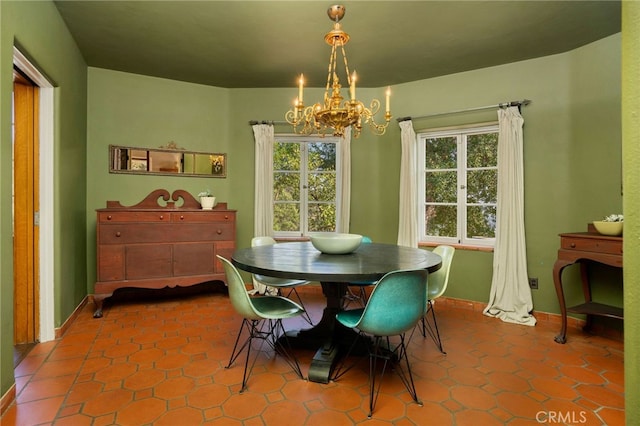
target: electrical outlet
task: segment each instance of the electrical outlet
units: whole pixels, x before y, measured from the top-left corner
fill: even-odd
[[[538,289],[538,278],[529,278],[529,285],[531,289]]]

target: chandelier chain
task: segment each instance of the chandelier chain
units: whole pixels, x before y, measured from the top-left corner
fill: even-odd
[[[344,64],[348,81],[348,85],[351,86],[353,83],[352,79],[353,77],[350,73],[348,65],[347,58],[345,51],[344,44],[341,43],[342,57],[343,55]]]

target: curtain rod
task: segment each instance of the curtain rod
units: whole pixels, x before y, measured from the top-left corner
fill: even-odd
[[[249,120],[249,125],[253,126],[254,125],[261,124],[280,125],[284,124],[288,124],[287,122],[283,121],[264,120],[260,121],[256,120],[251,120],[250,122]]]
[[[397,122],[401,122],[413,119],[418,119],[460,113],[476,111],[495,108],[505,108],[511,106],[516,106],[519,108],[524,105],[527,105],[531,103],[531,100],[525,99],[520,101],[512,101],[490,105],[478,107],[464,109],[445,112],[436,113],[413,117],[410,116],[397,118]]]

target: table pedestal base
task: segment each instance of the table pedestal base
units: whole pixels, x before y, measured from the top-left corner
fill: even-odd
[[[313,357],[308,374],[308,379],[313,382],[322,383],[329,383],[331,372],[339,354],[339,348],[334,345],[330,344],[325,347],[320,348]]]
[[[345,327],[336,321],[336,315],[341,309],[341,300],[347,289],[347,283],[321,282],[323,293],[327,299],[327,303],[320,321],[312,328],[300,330],[294,330],[287,332],[287,337],[292,348],[309,349],[315,349],[322,345],[317,351],[311,362],[308,377],[310,381],[321,383],[328,383],[333,369],[343,349],[346,350],[358,335],[354,330]],[[364,353],[367,353],[365,348]]]

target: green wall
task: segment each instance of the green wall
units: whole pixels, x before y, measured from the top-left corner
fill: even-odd
[[[183,189],[195,196],[203,190],[210,189],[219,202],[229,201],[229,208],[235,208],[233,199],[229,197],[232,179],[114,174],[109,173],[109,145],[157,148],[172,142],[190,151],[214,152],[227,153],[234,142],[229,136],[229,91],[224,89],[89,67],[88,72],[88,82],[89,92],[87,106],[88,121],[87,142],[87,198],[86,221],[87,269],[86,292],[93,293],[96,276],[96,240],[95,235],[96,209],[105,207],[108,200],[120,201],[124,205],[132,205],[139,202],[153,190],[163,188],[171,192],[177,189]],[[232,170],[234,165],[230,162],[227,170]]]
[[[52,1],[2,1],[0,3],[0,153],[0,308],[1,312],[0,363],[0,395],[4,394],[14,382],[13,371],[13,253],[11,208],[12,184],[11,153],[11,112],[13,49],[14,43],[55,86],[54,134],[54,252],[53,256],[54,314],[55,326],[61,326],[86,295],[87,264],[86,259],[86,184],[87,176],[85,167],[86,159],[87,114],[86,109],[87,83],[87,67]]]
[[[622,28],[623,32],[622,43],[622,103],[623,113],[622,117],[623,149],[625,234],[624,241],[624,280],[625,284],[624,299],[625,319],[624,350],[626,425],[640,425],[640,352],[637,347],[640,340],[640,310],[636,308],[640,302],[640,240],[640,79],[640,8],[640,2],[623,2],[622,15]]]
[[[559,313],[551,272],[559,244],[558,233],[585,230],[588,222],[622,210],[621,181],[620,80],[620,35],[615,35],[568,53],[393,86],[392,109],[395,117],[419,116],[518,99],[531,99],[533,103],[523,108],[525,147],[525,212],[529,276],[539,277],[539,290],[533,291],[535,310]],[[89,109],[88,156],[96,166],[89,169],[87,224],[88,266],[88,292],[92,291],[95,274],[95,209],[104,206],[107,199],[134,204],[155,188],[185,189],[193,193],[210,186],[219,200],[238,210],[238,247],[247,246],[253,234],[253,187],[254,175],[253,134],[248,122],[252,120],[282,120],[296,88],[270,89],[223,89],[99,69],[89,68]],[[352,142],[352,200],[351,231],[369,235],[376,241],[395,243],[397,236],[400,145],[399,127],[394,119],[383,137],[376,137],[366,131]],[[228,153],[228,178],[222,179],[114,175],[108,173],[107,155],[109,143],[155,147],[172,140],[189,150],[208,150]],[[446,296],[483,302],[487,301],[491,283],[492,253],[458,250]],[[495,110],[413,120],[416,130],[473,122],[496,121]],[[619,270],[596,271],[595,294],[614,304],[622,304]],[[576,267],[565,272],[568,303],[578,302],[581,296]],[[360,89],[364,100],[383,96],[382,89]],[[320,98],[321,90],[310,89],[308,99]],[[275,131],[290,132],[289,126],[279,125]]]

